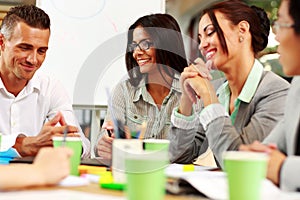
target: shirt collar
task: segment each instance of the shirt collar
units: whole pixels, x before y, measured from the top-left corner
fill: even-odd
[[[259,84],[261,77],[263,73],[263,67],[261,63],[256,59],[255,58],[254,64],[249,74],[240,94],[238,97],[239,100],[249,103],[253,97]],[[226,107],[226,106],[229,102],[230,93],[230,89],[228,83],[228,81],[227,81],[221,85],[218,89],[216,93],[219,98],[220,103]]]
[[[23,89],[26,93],[30,93],[35,89],[40,90],[40,83],[39,79],[40,80],[38,75],[36,74],[32,77],[31,81],[30,79],[29,81],[25,87],[25,89]],[[3,82],[1,78],[0,79],[0,89],[4,89],[4,91],[8,93],[7,89],[5,87]]]
[[[32,89],[36,89],[40,90],[41,85],[40,84],[40,76],[37,74],[36,73],[28,83],[27,85]]]
[[[255,59],[254,65],[251,70],[245,83],[239,96],[238,95],[238,99],[247,103],[249,103],[253,97],[256,91],[260,81],[261,77],[263,73],[263,68],[262,64],[259,61]]]

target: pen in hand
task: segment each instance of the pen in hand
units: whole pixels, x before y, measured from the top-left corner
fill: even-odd
[[[107,135],[110,137],[112,137],[114,132],[114,128],[111,121],[106,121],[108,122],[104,122],[101,128],[105,130],[106,130]]]
[[[112,136],[113,131],[110,129],[106,129],[107,132],[109,137],[113,137]]]
[[[63,133],[63,137],[62,146],[64,147],[66,143],[66,138],[68,131],[68,126],[66,126]]]

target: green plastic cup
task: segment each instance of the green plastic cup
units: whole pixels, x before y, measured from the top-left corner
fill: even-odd
[[[257,200],[261,199],[261,193],[262,183],[266,176],[268,156],[264,153],[253,152],[233,151],[228,151],[223,154],[224,165],[227,176],[229,192],[229,200]]]
[[[160,200],[164,199],[165,193],[165,186],[166,182],[165,169],[169,163],[168,164],[168,159],[167,152],[161,151],[149,152],[151,151],[144,151],[140,153],[131,153],[126,155],[125,162],[125,167],[127,179],[126,190],[126,195],[128,200]]]
[[[70,159],[70,164],[71,168],[70,170],[70,174],[75,176],[79,176],[79,172],[78,168],[80,164],[81,159],[82,147],[82,142],[80,137],[72,136],[74,137],[67,136],[66,139],[65,146],[70,148],[73,150],[73,154]],[[55,136],[53,137],[52,138],[54,147],[61,147],[62,145],[63,140],[63,136]]]
[[[168,151],[169,147],[170,141],[166,139],[147,139],[143,140],[144,149],[148,151],[149,150],[154,151],[152,150],[161,151]]]

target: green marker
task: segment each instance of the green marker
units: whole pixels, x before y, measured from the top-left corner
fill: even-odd
[[[110,172],[106,172],[104,173],[100,176],[99,183],[100,187],[103,188],[117,190],[124,190],[125,188],[125,184],[121,183],[114,183],[113,180],[112,173]]]

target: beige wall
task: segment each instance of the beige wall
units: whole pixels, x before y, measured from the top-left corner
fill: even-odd
[[[9,9],[11,6],[5,5],[0,5],[0,25],[2,22],[2,20],[6,14],[6,13]]]

